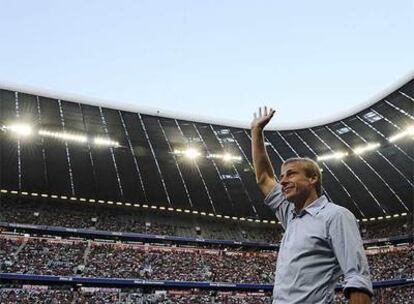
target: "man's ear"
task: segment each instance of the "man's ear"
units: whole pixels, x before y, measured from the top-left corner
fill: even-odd
[[[318,179],[319,179],[317,175],[313,175],[315,176],[310,177],[310,180],[311,184],[315,185],[318,181]]]

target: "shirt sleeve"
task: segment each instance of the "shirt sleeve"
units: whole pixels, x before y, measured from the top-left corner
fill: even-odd
[[[292,207],[290,203],[286,200],[282,192],[281,186],[280,184],[276,184],[269,194],[265,197],[264,201],[267,206],[274,212],[278,220],[280,221],[283,228],[286,229],[288,222],[289,217],[289,213]]]
[[[331,242],[334,253],[338,261],[345,278],[344,289],[344,294],[349,298],[349,290],[353,289],[357,289],[367,293],[371,296],[373,295],[373,289],[367,260],[363,246],[362,240],[358,229],[358,225],[354,216],[350,211],[344,208],[341,208],[336,212],[331,221],[328,228],[329,237]]]

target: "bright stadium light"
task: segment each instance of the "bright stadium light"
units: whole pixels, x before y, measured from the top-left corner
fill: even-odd
[[[106,146],[119,147],[119,143],[108,138],[100,137],[95,137],[93,141],[94,144],[100,146]]]
[[[242,160],[241,156],[237,156],[229,154],[230,153],[225,153],[223,156],[223,160],[226,161],[240,161]]]
[[[31,126],[27,124],[21,123],[14,123],[14,124],[3,126],[3,130],[4,129],[13,133],[14,133],[19,136],[28,136],[32,134],[33,130]]]
[[[194,159],[198,158],[201,154],[200,152],[193,148],[190,148],[184,151],[183,152],[184,156],[190,159]]]
[[[341,159],[348,155],[348,153],[346,152],[335,152],[335,153],[323,155],[318,157],[317,160],[319,161],[323,161],[333,159]]]
[[[405,137],[410,136],[413,138],[414,138],[414,126],[410,126],[405,129],[405,130],[390,137],[388,139],[389,142],[394,142],[400,139]]]
[[[378,148],[381,145],[378,143],[369,143],[366,145],[357,147],[353,150],[355,154],[362,154],[366,152],[367,151],[373,150]]]
[[[174,154],[184,156],[190,159],[194,159],[198,158],[201,154],[200,152],[193,148],[189,148],[186,150],[182,150],[176,149],[174,150]]]
[[[54,138],[63,140],[68,141],[83,142],[81,143],[87,142],[87,136],[80,134],[76,134],[65,132],[57,132],[41,129],[38,133],[40,136]]]
[[[207,155],[207,158],[214,159],[221,159],[225,161],[225,162],[234,161],[241,161],[242,159],[242,157],[240,156],[236,156],[229,153],[225,153],[223,154],[211,154]]]
[[[222,158],[223,158],[224,161],[231,161],[232,159],[232,155],[228,154],[230,153],[225,153]]]

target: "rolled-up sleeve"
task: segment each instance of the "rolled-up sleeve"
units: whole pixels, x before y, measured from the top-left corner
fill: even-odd
[[[282,190],[280,184],[276,184],[275,186],[270,193],[266,196],[264,201],[267,206],[274,212],[279,221],[280,221],[283,228],[286,229],[288,221],[289,215],[289,213],[292,207],[289,205],[291,205],[285,198],[282,192]]]
[[[334,253],[344,274],[345,283],[344,284],[344,294],[349,297],[349,289],[357,289],[373,295],[373,289],[370,277],[369,268],[362,241],[356,220],[353,214],[345,208],[340,208],[332,217],[328,229],[329,236]]]

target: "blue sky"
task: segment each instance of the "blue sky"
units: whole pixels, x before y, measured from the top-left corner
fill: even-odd
[[[248,122],[257,106],[268,104],[277,108],[274,126],[282,128],[287,125],[328,118],[348,110],[366,101],[414,71],[414,1],[263,1],[182,1],[178,0],[170,1],[90,1],[11,1],[0,0],[0,80],[34,87],[107,99],[136,104],[137,108],[145,106],[226,120]]]

